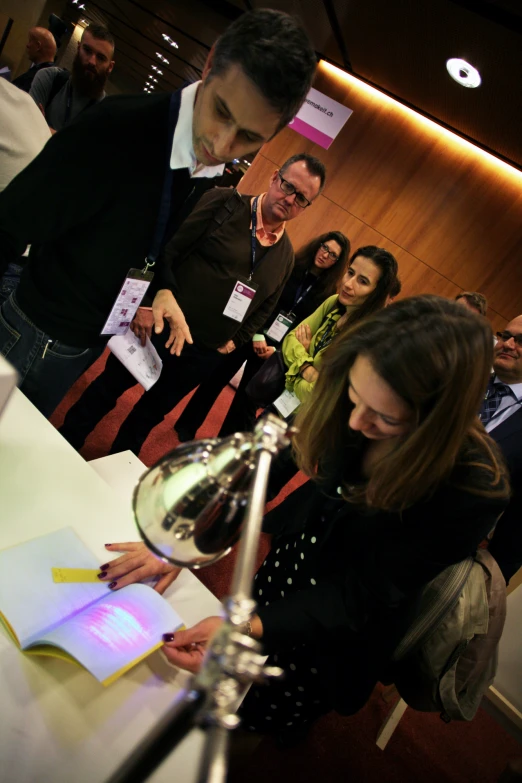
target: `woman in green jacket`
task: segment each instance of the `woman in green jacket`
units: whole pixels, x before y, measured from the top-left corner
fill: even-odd
[[[303,321],[285,337],[282,348],[283,359],[287,368],[286,379],[286,389],[294,394],[302,403],[308,397],[318,377],[322,354],[337,334],[384,307],[388,299],[396,291],[398,267],[397,262],[390,252],[375,246],[360,247],[352,256],[346,272],[342,280],[339,293],[330,297],[310,316]]]

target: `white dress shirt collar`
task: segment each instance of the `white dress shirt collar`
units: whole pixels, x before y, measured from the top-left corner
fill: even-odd
[[[223,173],[225,164],[220,164],[216,166],[204,166],[198,162],[194,153],[192,138],[192,127],[194,106],[197,90],[202,81],[198,81],[184,88],[181,93],[181,99],[179,113],[174,135],[170,161],[170,168],[174,170],[188,168],[191,177],[206,177],[210,178],[219,176]]]

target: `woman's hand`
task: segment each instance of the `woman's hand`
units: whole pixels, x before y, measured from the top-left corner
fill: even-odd
[[[173,354],[180,357],[185,341],[192,345],[193,342],[190,331],[182,311],[172,293],[169,289],[162,289],[157,292],[152,305],[152,309],[155,326],[155,333],[159,334],[163,331],[165,319],[168,323],[170,328],[170,334],[165,346]]]
[[[169,662],[194,674],[199,671],[208,643],[221,626],[224,618],[213,616],[203,620],[188,630],[163,635],[164,644],[163,651]]]
[[[110,582],[109,587],[114,590],[139,581],[155,576],[161,576],[154,588],[161,595],[180,573],[181,568],[165,563],[152,554],[145,544],[140,542],[130,542],[128,543],[106,544],[105,546],[109,551],[126,553],[121,556],[101,566],[100,581]]]
[[[302,378],[309,383],[313,383],[317,380],[319,376],[319,372],[312,366],[308,365],[300,373]]]
[[[295,332],[295,336],[297,340],[301,343],[308,353],[312,338],[312,333],[310,328],[307,323],[302,323],[296,327]]]
[[[164,644],[163,651],[169,662],[181,668],[194,673],[199,671],[208,644],[221,627],[224,619],[215,615],[203,620],[188,630],[164,634],[163,638]],[[257,615],[253,615],[251,622],[251,632],[253,638],[260,639],[263,635],[263,628],[261,620]]]
[[[151,338],[152,328],[154,325],[154,317],[151,308],[145,308],[139,307],[135,317],[131,323],[130,328],[135,335],[139,338],[142,346],[145,346],[147,337]]]

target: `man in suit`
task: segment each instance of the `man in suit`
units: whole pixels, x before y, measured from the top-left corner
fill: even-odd
[[[0,194],[0,275],[31,241],[30,255],[16,292],[2,305],[0,321],[0,351],[19,371],[21,391],[48,417],[77,378],[101,354],[113,329],[104,329],[111,313],[115,320],[125,292],[134,299],[125,308],[125,321],[131,321],[141,301],[127,284],[130,269],[135,275],[155,265],[153,310],[156,334],[161,332],[167,319],[175,345],[180,334],[191,336],[182,313],[171,292],[159,254],[203,192],[223,170],[223,163],[257,150],[295,116],[309,90],[316,66],[315,54],[306,33],[293,18],[281,12],[264,9],[243,14],[225,32],[211,50],[200,81],[172,94],[112,96],[85,112],[51,139],[39,156]]]
[[[494,350],[494,370],[481,411],[481,418],[487,431],[498,444],[502,452],[510,473],[512,496],[508,507],[498,522],[489,549],[499,564],[507,583],[522,565],[522,314],[511,321],[502,332],[497,333],[498,340]]]
[[[14,79],[12,83],[25,92],[29,92],[33,81],[37,73],[46,68],[53,66],[57,48],[55,39],[50,31],[41,27],[34,27],[29,30],[28,37],[28,41],[26,45],[26,52],[32,64],[28,70]]]

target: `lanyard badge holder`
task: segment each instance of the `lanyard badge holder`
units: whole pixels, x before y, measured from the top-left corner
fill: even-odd
[[[153,267],[162,248],[170,215],[173,172],[170,167],[170,154],[175,126],[175,92],[171,97],[169,116],[169,143],[167,147],[167,159],[159,214],[157,220],[151,248],[145,260],[145,265],[142,270],[131,268],[128,272],[119,293],[100,335],[121,335],[126,333],[153,279],[153,272],[149,270]]]
[[[155,264],[147,258],[145,262],[145,266],[142,270],[131,268],[128,272],[122,286],[101,333],[103,335],[121,335],[126,333],[153,278],[153,272],[148,270]]]
[[[241,323],[243,320],[254,298],[258,286],[251,282],[255,269],[261,263],[263,259],[256,264],[256,240],[257,218],[257,207],[259,197],[256,197],[253,202],[252,215],[251,244],[251,271],[247,281],[241,280],[237,280],[235,284],[231,295],[222,314]],[[267,252],[263,258],[268,254]]]
[[[297,291],[292,310],[288,313],[280,311],[269,328],[266,332],[267,336],[277,343],[281,342],[293,325],[296,319],[293,309],[307,296],[313,287],[313,283],[308,286],[304,292],[302,290],[303,284],[300,285]]]

